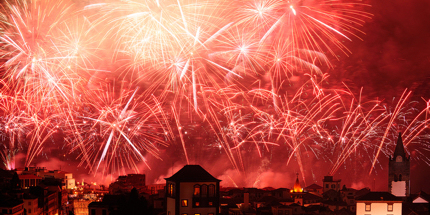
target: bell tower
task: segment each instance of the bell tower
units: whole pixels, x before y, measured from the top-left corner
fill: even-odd
[[[410,196],[410,157],[407,157],[405,151],[401,135],[401,133],[399,133],[395,150],[393,155],[389,159],[389,166],[388,185],[388,189],[390,193],[396,196],[401,197]]]

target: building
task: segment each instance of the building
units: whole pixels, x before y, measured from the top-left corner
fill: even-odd
[[[169,178],[166,178],[166,191],[167,215],[218,215],[219,201],[220,197],[219,190],[219,185],[220,181],[214,177],[199,165],[187,165]]]
[[[379,215],[383,214],[398,215],[402,215],[402,199],[399,197],[397,197],[388,192],[369,192],[363,196],[356,199],[356,215]]]
[[[62,181],[62,188],[65,189],[74,189],[75,187],[75,180],[72,173],[64,172],[66,171],[56,170],[48,170],[44,167],[26,167],[21,169],[17,169],[16,171],[20,176],[20,180],[21,178],[26,179],[34,179],[39,180],[34,183],[31,182],[33,181],[29,181],[30,186],[36,186],[37,186],[39,182],[43,179],[48,179],[52,178],[54,179],[58,179]],[[28,187],[30,187],[29,186],[25,186],[25,184],[23,184],[23,188]]]
[[[389,159],[389,166],[388,187],[388,191],[393,195],[401,197],[410,196],[410,157],[407,157],[404,148],[401,133],[399,133],[395,150],[393,155]]]
[[[92,201],[93,200],[86,200],[81,199],[77,200],[74,200],[73,202],[74,214],[77,215],[88,215],[89,205]]]
[[[89,215],[109,215],[109,205],[103,202],[92,202],[88,205]]]
[[[333,176],[324,176],[323,183],[323,193],[324,193],[329,190],[332,189],[336,191],[339,191],[340,189],[340,184],[341,180],[333,180]]]
[[[25,193],[23,197],[23,199],[24,205],[23,205],[27,215],[40,215],[42,211],[42,207],[41,209],[38,204],[39,200],[38,197],[29,193]]]
[[[29,187],[36,186],[38,186],[40,183],[42,179],[42,178],[33,174],[22,174],[18,176],[20,181],[20,187],[23,189],[29,189]]]
[[[1,198],[0,205],[0,214],[5,215],[24,215],[24,204],[22,200],[14,198],[12,198],[5,196],[1,196],[0,194],[0,200]]]
[[[313,193],[317,195],[322,195],[323,191],[323,187],[321,187],[321,186],[314,183],[315,184],[312,184],[306,187],[305,190],[310,193]]]

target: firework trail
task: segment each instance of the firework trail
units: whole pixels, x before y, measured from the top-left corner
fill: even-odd
[[[236,170],[247,171],[247,166],[244,157],[254,153],[261,157],[281,151],[285,152],[283,159],[286,165],[297,164],[304,181],[310,156],[330,162],[332,175],[353,156],[367,156],[373,163],[370,172],[376,167],[381,154],[387,155],[395,134],[399,129],[404,133],[405,146],[422,148],[427,128],[429,108],[409,110],[409,94],[405,93],[392,110],[390,105],[355,94],[344,85],[335,90],[323,68],[331,68],[329,58],[339,59],[338,53],[350,54],[346,43],[363,35],[359,27],[373,16],[365,11],[368,6],[360,1],[295,1],[273,0],[239,1],[210,0],[108,1],[99,4],[81,5],[65,1],[14,0],[5,2],[0,12],[1,80],[1,136],[7,143],[1,146],[2,158],[7,168],[14,168],[13,155],[22,150],[27,154],[25,165],[29,165],[40,154],[48,140],[57,132],[63,133],[70,154],[76,152],[79,163],[93,173],[125,173],[129,169],[139,172],[138,165],[141,161],[150,167],[145,157],[163,158],[160,148],[179,146],[187,163],[195,162],[193,157],[199,147],[222,151]],[[206,131],[205,141],[190,138],[191,134]]]
[[[69,143],[72,147],[72,151],[76,150],[80,151],[81,164],[89,167],[91,172],[96,173],[103,162],[103,174],[109,171],[116,172],[124,172],[124,168],[131,168],[138,172],[136,162],[141,161],[146,162],[146,152],[159,159],[159,147],[168,147],[167,139],[163,125],[168,125],[161,111],[157,98],[143,98],[138,95],[138,89],[131,91],[127,89],[120,89],[116,92],[114,87],[110,89],[104,89],[82,96],[83,106],[83,110],[78,110],[76,114],[70,113],[71,118],[69,119],[70,133],[67,139]]]

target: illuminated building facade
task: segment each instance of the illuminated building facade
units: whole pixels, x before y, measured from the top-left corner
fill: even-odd
[[[187,165],[169,178],[166,178],[166,191],[167,215],[218,215],[219,201],[220,197],[219,192],[219,185],[220,181],[214,177],[199,165]]]

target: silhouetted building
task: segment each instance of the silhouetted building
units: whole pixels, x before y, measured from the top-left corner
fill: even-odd
[[[5,215],[24,215],[24,204],[22,200],[20,199],[12,198],[8,196],[4,196],[0,195],[0,214]]]
[[[323,191],[323,187],[319,185],[315,184],[312,184],[308,186],[305,189],[307,192],[312,193],[319,195],[322,195]]]
[[[388,187],[388,191],[392,194],[396,196],[402,197],[410,195],[410,157],[407,157],[404,148],[401,133],[399,133],[395,150],[393,155],[389,159],[389,166]]]
[[[333,180],[333,176],[324,176],[323,183],[323,193],[324,193],[329,190],[332,189],[336,191],[339,191],[340,189],[340,184],[341,180]]]
[[[197,214],[206,215],[214,215],[219,214],[218,207],[219,209],[219,185],[220,181],[214,177],[199,165],[187,165],[169,178],[166,178],[166,193],[167,215],[181,215],[186,214],[193,215]]]

